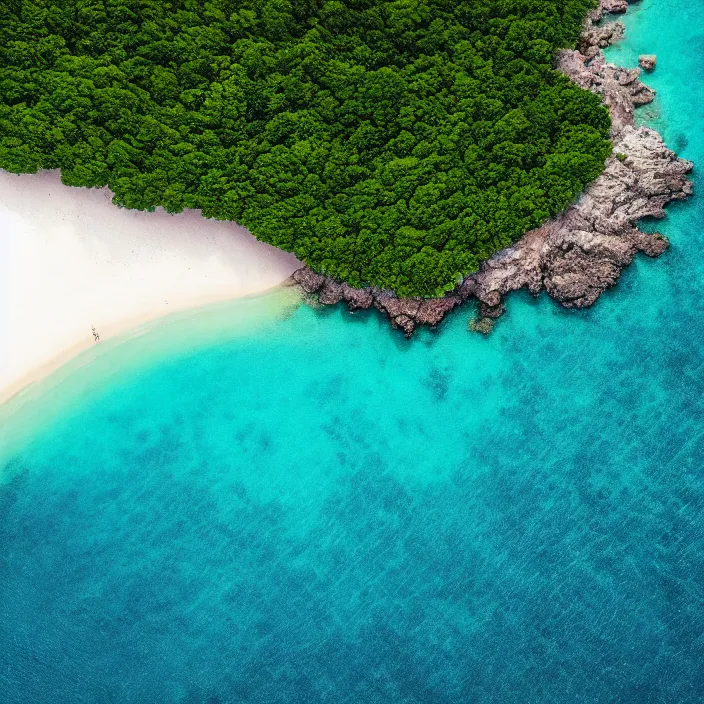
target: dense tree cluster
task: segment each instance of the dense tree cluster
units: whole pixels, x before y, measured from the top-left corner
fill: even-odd
[[[60,167],[65,184],[111,187],[117,204],[130,208],[202,209],[204,216],[238,221],[263,240],[294,253],[317,270],[357,285],[366,283],[391,288],[403,295],[436,295],[448,289],[483,260],[566,206],[601,170],[608,151],[609,115],[594,95],[575,86],[552,67],[557,48],[574,44],[590,0],[0,0],[0,167],[17,173]]]

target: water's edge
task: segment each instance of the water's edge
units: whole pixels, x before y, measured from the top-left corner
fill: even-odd
[[[142,324],[81,351],[59,366],[38,377],[0,405],[0,466],[38,433],[47,428],[69,408],[78,405],[95,393],[97,387],[111,388],[139,367],[153,367],[163,361],[197,353],[222,341],[261,334],[277,322],[291,315],[301,302],[300,293],[292,286],[281,286],[262,294],[249,296],[172,313]]]

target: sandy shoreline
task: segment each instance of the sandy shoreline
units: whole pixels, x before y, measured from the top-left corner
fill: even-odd
[[[95,343],[91,329],[93,325],[103,341],[150,320],[188,308],[260,293],[279,285],[300,265],[294,256],[256,240],[247,230],[231,223],[203,219],[196,210],[172,216],[162,212],[146,213],[121,209],[112,204],[109,190],[71,188],[61,184],[58,171],[19,176],[0,171],[0,404]]]

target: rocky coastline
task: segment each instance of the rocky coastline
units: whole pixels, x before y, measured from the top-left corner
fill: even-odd
[[[624,27],[620,22],[599,24],[606,15],[626,13],[629,0],[599,0],[599,6],[588,15],[577,49],[562,51],[558,57],[558,68],[577,84],[600,95],[611,114],[613,151],[606,161],[605,169],[571,207],[484,262],[479,271],[467,276],[452,292],[441,298],[399,298],[393,292],[372,288],[355,288],[317,273],[306,267],[293,272],[293,280],[308,294],[315,295],[321,305],[334,305],[344,301],[351,311],[375,307],[388,317],[393,327],[402,330],[408,338],[419,325],[435,326],[454,308],[473,297],[479,301],[479,319],[473,322],[472,329],[486,333],[491,329],[493,320],[505,312],[504,297],[508,292],[526,287],[535,296],[544,290],[565,308],[583,308],[592,305],[604,291],[616,284],[624,267],[629,265],[638,251],[655,258],[668,248],[668,240],[660,234],[644,233],[637,228],[637,221],[643,217],[661,218],[665,216],[664,207],[670,202],[687,198],[692,192],[692,185],[687,176],[694,166],[691,162],[678,158],[665,146],[658,132],[645,127],[634,127],[635,107],[652,102],[655,92],[640,81],[640,69],[627,70],[607,63],[601,50],[623,37]]]

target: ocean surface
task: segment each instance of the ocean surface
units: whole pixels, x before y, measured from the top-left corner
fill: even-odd
[[[488,338],[466,331],[471,309],[458,310],[437,332],[425,331],[408,343],[371,312],[356,315],[302,306],[293,290],[171,318],[125,339],[100,345],[3,408],[0,471],[0,701],[5,704],[144,703],[269,703],[668,702],[704,702],[704,239],[704,198],[699,196],[670,208],[667,221],[647,224],[669,236],[673,248],[659,260],[638,259],[615,288],[587,312],[564,311],[545,296],[511,295],[507,314]],[[627,15],[628,38],[608,56],[631,67],[641,52],[658,53],[658,69],[647,81],[658,90],[658,101],[640,111],[639,121],[659,128],[669,145],[704,168],[704,0],[691,0],[675,8],[665,0],[643,0]]]

